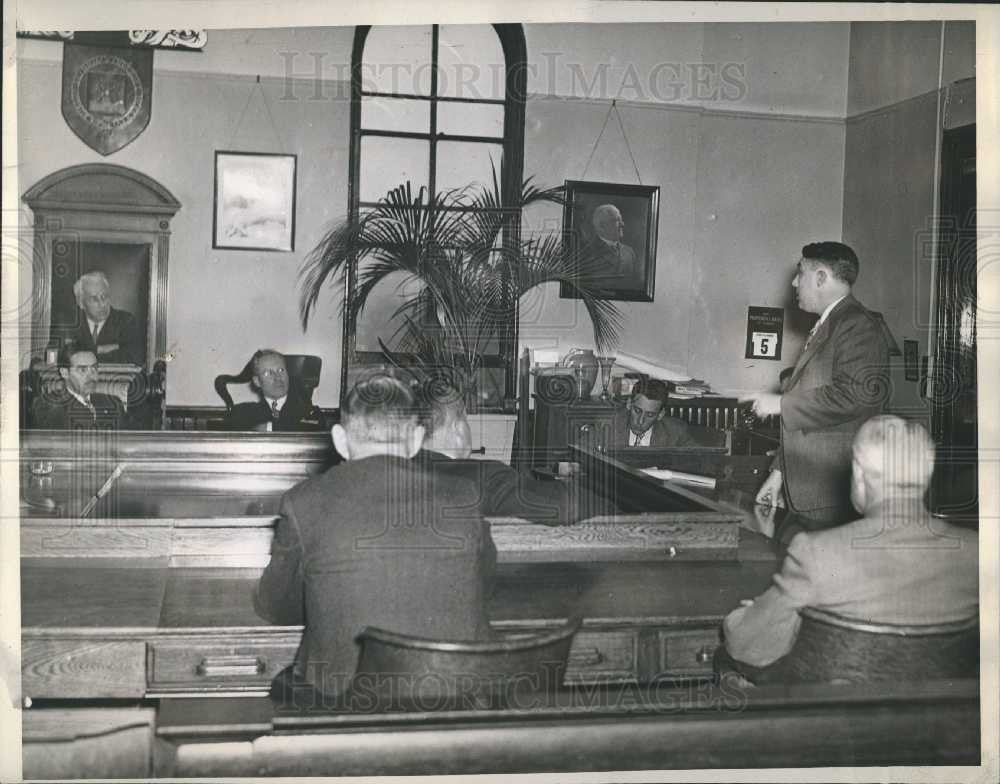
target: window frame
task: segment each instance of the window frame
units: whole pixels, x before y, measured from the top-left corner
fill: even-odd
[[[361,181],[360,176],[362,139],[366,136],[419,139],[429,141],[428,187],[433,191],[436,185],[436,153],[439,142],[466,142],[499,144],[503,150],[500,177],[504,186],[519,189],[523,179],[525,104],[527,85],[527,63],[525,38],[521,24],[493,24],[505,58],[505,91],[503,99],[481,99],[437,95],[438,38],[440,25],[432,26],[431,66],[431,89],[428,97],[363,89],[364,46],[372,26],[355,27],[351,61],[350,145],[348,195],[348,218],[356,224],[362,209],[374,203],[360,201]],[[362,99],[378,97],[427,101],[431,104],[429,129],[427,133],[403,131],[367,130],[361,128]],[[444,134],[438,132],[436,105],[440,103],[483,103],[504,105],[503,137]],[[514,308],[515,318],[500,335],[500,350],[498,355],[483,356],[484,366],[494,367],[498,364],[504,367],[504,398],[513,398],[516,393],[516,355],[518,336],[517,312]],[[356,361],[356,334],[345,315],[343,322],[343,339],[341,373],[341,395],[345,394],[349,369]],[[520,214],[511,223],[503,238],[504,245],[514,247],[520,242]],[[344,302],[348,300],[356,285],[356,264],[351,264],[345,277]],[[519,194],[509,194],[514,200]]]

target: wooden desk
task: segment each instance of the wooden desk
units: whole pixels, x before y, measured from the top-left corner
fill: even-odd
[[[36,705],[25,713],[26,774],[130,776],[159,772],[238,775],[241,764],[208,742],[210,733],[171,736],[159,713],[170,701],[192,697],[208,717],[221,712],[231,696],[247,711],[294,655],[302,628],[270,626],[252,611],[252,591],[267,556],[277,497],[285,487],[322,469],[331,455],[321,436],[189,434],[117,434],[81,490],[87,496],[107,482],[109,468],[125,463],[116,495],[101,498],[91,517],[80,517],[68,478],[94,455],[94,443],[76,454],[57,436],[28,439],[24,458],[51,457],[53,507],[30,508],[22,522],[22,690]],[[685,526],[719,525],[736,536],[735,557],[688,560],[667,555],[654,530],[678,510],[653,513],[631,530],[643,533],[626,546],[600,540],[617,522],[550,530],[518,521],[493,521],[497,543],[506,542],[488,612],[500,632],[544,628],[578,613],[585,620],[572,648],[566,683],[581,687],[661,683],[696,691],[709,673],[724,613],[768,587],[778,557],[766,538],[735,527],[740,511],[711,505],[690,514]],[[272,757],[297,748],[323,772],[415,770],[555,769],[694,764],[757,764],[763,757],[788,763],[803,759],[793,742],[786,756],[772,743],[763,752],[749,712],[722,719],[687,703],[666,716],[662,704],[650,714],[576,713],[489,716],[478,717],[488,732],[468,735],[468,717],[425,717],[424,724],[399,725],[399,718],[371,717],[363,730],[341,724],[313,751],[277,737],[278,732],[314,731],[267,721],[235,730],[255,766],[266,758],[266,770],[305,770]],[[968,759],[976,706],[970,687],[957,700],[938,693],[887,707],[881,688],[829,720],[838,693],[773,709],[774,730],[813,737],[807,747],[841,765],[838,744],[859,743],[864,760],[885,758],[858,728],[858,716],[868,717],[873,732],[890,733],[895,761]],[[646,497],[684,507],[698,497],[633,477],[628,487],[642,491],[629,502],[642,506]],[[516,545],[518,536],[545,535],[550,552]],[[331,749],[342,749],[358,763],[329,767]],[[157,726],[170,753],[154,765]],[[940,748],[921,741],[942,727],[949,729]],[[379,745],[396,750],[379,765],[373,757]],[[453,761],[421,753],[418,738]],[[612,465],[615,476],[631,476],[629,465]],[[577,554],[559,558],[557,545]],[[644,754],[627,737],[641,740]]]

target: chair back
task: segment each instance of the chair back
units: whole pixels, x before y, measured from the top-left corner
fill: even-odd
[[[951,623],[912,626],[865,623],[813,608],[801,610],[801,624],[793,650],[779,662],[789,681],[820,681],[843,680],[854,682],[972,677],[978,673],[979,634],[977,618]]]
[[[319,384],[323,359],[314,355],[302,355],[284,354],[289,380],[289,388],[298,390],[311,402],[313,392]],[[228,413],[233,409],[234,401],[228,388],[229,384],[249,384],[253,378],[253,357],[252,357],[238,374],[220,374],[214,378],[214,389],[223,401]]]
[[[559,629],[537,634],[509,636],[497,641],[481,642],[438,641],[396,633],[372,627],[365,628],[357,639],[361,647],[358,664],[351,688],[352,695],[376,699],[379,710],[420,710],[529,707],[561,686],[573,637],[582,622],[575,618]]]

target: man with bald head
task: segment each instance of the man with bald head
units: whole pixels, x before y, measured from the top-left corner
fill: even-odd
[[[799,609],[813,607],[861,622],[920,626],[967,620],[978,615],[977,532],[949,524],[928,514],[923,499],[931,478],[935,456],[934,446],[923,425],[893,416],[875,416],[862,425],[853,442],[850,500],[863,518],[835,528],[797,534],[791,542],[780,572],[766,592],[732,611],[724,621],[725,650],[734,661],[757,667],[768,666],[791,651],[800,625]]]
[[[635,252],[632,247],[623,242],[625,226],[620,210],[614,204],[602,204],[595,208],[592,217],[592,224],[595,236],[584,252],[588,257],[603,262],[605,273],[610,279],[608,285],[616,289],[641,287],[642,283],[641,269]]]
[[[106,274],[98,269],[82,275],[74,284],[73,289],[80,315],[75,341],[76,346],[82,350],[88,350],[95,354],[100,363],[128,363],[142,366],[145,361],[144,340],[132,313],[112,307],[110,296],[110,284]]]

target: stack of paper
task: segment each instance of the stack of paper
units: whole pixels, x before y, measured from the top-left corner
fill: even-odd
[[[716,479],[712,477],[665,469],[653,468],[640,469],[643,473],[655,479],[672,481],[714,489],[716,486]]]

